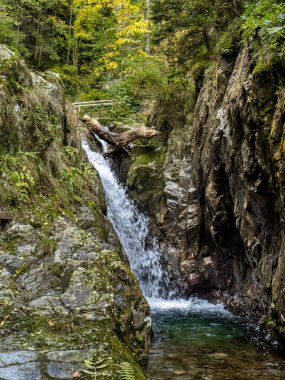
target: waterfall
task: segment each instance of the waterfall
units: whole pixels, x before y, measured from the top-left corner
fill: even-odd
[[[162,253],[159,251],[157,243],[154,238],[150,238],[148,229],[149,219],[143,214],[139,212],[134,202],[129,198],[123,185],[119,183],[108,162],[102,155],[96,152],[92,151],[87,142],[83,139],[82,146],[86,153],[90,162],[97,171],[101,179],[105,192],[107,207],[107,214],[129,259],[131,268],[138,280],[145,296],[150,299],[167,298],[171,287],[169,280],[161,265]],[[105,151],[106,145],[96,136]]]

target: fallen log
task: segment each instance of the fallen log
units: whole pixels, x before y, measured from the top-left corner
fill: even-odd
[[[143,125],[136,126],[125,132],[119,133],[115,133],[110,131],[106,128],[101,125],[96,119],[91,117],[87,115],[83,115],[82,121],[88,126],[89,130],[96,134],[99,138],[105,141],[110,144],[114,149],[109,150],[113,153],[116,149],[121,149],[128,153],[128,147],[129,143],[137,139],[143,138],[150,139],[160,134],[160,132],[154,129],[148,128]]]

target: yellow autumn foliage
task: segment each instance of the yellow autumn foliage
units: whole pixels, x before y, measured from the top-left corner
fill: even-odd
[[[145,34],[148,32],[149,24],[144,18],[144,14],[139,3],[133,4],[131,0],[74,0],[74,5],[76,8],[76,19],[74,23],[74,34],[80,40],[91,40],[95,29],[102,28],[102,35],[113,35],[112,39],[106,39],[105,50],[102,56],[98,56],[96,72],[106,72],[115,70],[120,66],[119,59],[123,60],[124,54],[127,57],[138,52],[142,49]],[[116,22],[104,25],[104,18],[107,13]]]

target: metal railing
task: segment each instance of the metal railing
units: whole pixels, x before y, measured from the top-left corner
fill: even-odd
[[[113,100],[101,100],[97,101],[89,101],[73,102],[73,106],[76,108],[80,109],[82,107],[90,107],[107,106],[112,106],[113,104]]]

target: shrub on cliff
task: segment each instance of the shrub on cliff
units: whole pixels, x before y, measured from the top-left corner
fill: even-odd
[[[274,66],[285,62],[285,50],[284,46],[285,36],[285,20],[284,1],[277,1],[273,2],[269,0],[260,0],[260,1],[249,4],[242,17],[243,21],[242,26],[242,36],[244,44],[250,41],[254,44],[256,52],[256,63],[253,73],[256,74],[266,71],[272,70]]]

